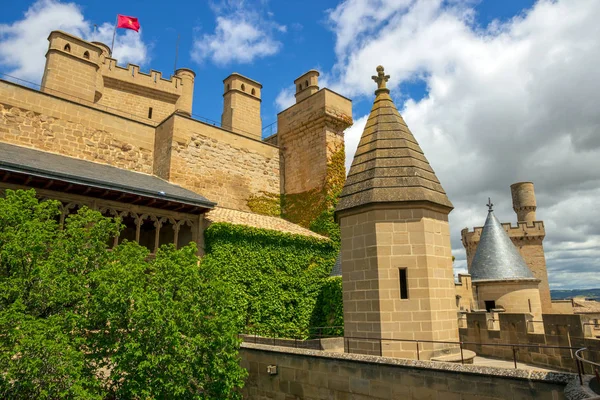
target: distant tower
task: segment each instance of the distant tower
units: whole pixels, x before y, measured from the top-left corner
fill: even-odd
[[[536,201],[533,183],[529,182],[522,182],[511,185],[511,191],[513,202],[513,209],[517,214],[518,224],[512,227],[510,223],[503,223],[502,226],[523,258],[536,279],[540,280],[539,289],[543,313],[547,314],[552,313],[552,307],[543,244],[545,236],[545,229],[543,221],[536,221]],[[482,231],[482,227],[477,227],[471,232],[466,228],[461,231],[462,241],[467,254],[467,264],[470,272],[471,265],[476,252]]]
[[[341,262],[343,286],[345,335],[349,337],[368,338],[415,339],[435,341],[458,341],[457,317],[448,216],[453,207],[415,138],[398,112],[385,85],[389,77],[380,65],[374,78],[378,86],[374,103],[359,144],[336,210],[336,216],[341,228]],[[381,348],[378,340],[351,340],[347,341],[351,352],[413,358],[417,356],[414,343],[400,343],[384,342]],[[428,359],[454,350],[442,344],[421,343],[420,359]]]
[[[470,267],[471,281],[475,290],[475,299],[479,309],[485,309],[489,312],[493,309],[502,308],[508,313],[530,314],[533,321],[540,321],[542,317],[542,308],[538,286],[540,282],[533,274],[516,248],[503,227],[495,216],[490,201],[488,214],[485,224],[482,230],[479,243]],[[536,332],[543,332],[543,325],[534,322],[530,328]]]
[[[257,140],[261,140],[262,131],[261,108],[261,92],[262,86],[260,83],[236,73],[233,73],[223,81],[224,85],[224,99],[223,112],[221,122],[223,128]]]

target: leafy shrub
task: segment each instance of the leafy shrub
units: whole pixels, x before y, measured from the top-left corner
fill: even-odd
[[[67,218],[63,228],[58,224],[59,204],[53,201],[38,202],[33,191],[7,191],[5,198],[0,198],[0,398],[81,399],[126,398],[137,399],[164,398],[196,399],[237,398],[246,373],[239,365],[237,330],[234,301],[227,289],[215,279],[210,268],[200,269],[194,243],[176,251],[173,246],[164,246],[149,260],[148,250],[135,243],[124,243],[109,252],[107,245],[122,227],[118,221],[103,217],[100,213],[84,208]]]

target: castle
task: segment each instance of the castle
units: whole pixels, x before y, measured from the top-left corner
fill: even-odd
[[[343,187],[335,213],[341,232],[340,262],[343,285],[345,335],[354,352],[399,357],[433,359],[455,354],[457,341],[485,343],[565,343],[598,348],[597,311],[576,310],[574,303],[551,302],[543,246],[544,224],[536,219],[536,202],[532,183],[517,183],[511,187],[518,225],[502,224],[494,216],[491,203],[484,227],[461,231],[470,271],[454,282],[448,215],[454,208],[418,143],[391,99],[383,67],[377,67],[375,100],[347,178],[344,169],[344,130],[352,124],[352,101],[318,84],[319,73],[312,69],[295,80],[296,103],[277,115],[277,133],[264,139],[260,113],[262,84],[234,72],[223,80],[223,109],[220,126],[198,120],[192,113],[195,72],[182,67],[166,80],[159,71],[140,72],[138,65],[119,66],[105,44],[86,41],[61,31],[50,32],[41,91],[0,80],[0,189],[35,188],[40,197],[61,200],[62,219],[84,205],[122,219],[125,228],[114,244],[124,239],[133,240],[154,252],[161,244],[172,243],[179,247],[194,240],[202,256],[204,231],[210,223],[226,222],[326,239],[307,228],[323,212],[332,207],[331,197]],[[529,356],[548,366],[563,366],[563,355],[533,354]],[[473,350],[484,355],[493,350],[475,346]],[[382,339],[399,340],[382,347]],[[416,339],[424,342],[415,350]]]
[[[159,71],[141,72],[136,65],[119,66],[104,43],[86,41],[61,31],[52,31],[48,38],[49,44],[40,92],[6,81],[0,81],[0,188],[35,188],[41,196],[60,200],[63,205],[63,217],[85,205],[112,216],[120,216],[126,227],[119,240],[134,240],[153,251],[166,242],[180,246],[195,240],[202,254],[204,229],[212,222],[227,222],[317,237],[322,237],[307,229],[310,221],[327,207],[327,197],[332,181],[343,180],[344,171],[332,167],[332,163],[344,160],[343,132],[352,122],[351,100],[318,85],[319,72],[311,70],[296,79],[296,104],[278,114],[278,132],[262,141],[261,102],[262,84],[234,72],[223,80],[223,110],[220,127],[192,117],[195,72],[181,67],[167,80]],[[302,201],[311,204],[306,213]]]

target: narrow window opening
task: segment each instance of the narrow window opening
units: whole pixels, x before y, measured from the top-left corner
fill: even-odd
[[[243,83],[241,86],[242,91],[245,91],[245,86]]]
[[[309,85],[308,80],[306,80],[305,83],[305,87],[308,87]]]
[[[255,89],[253,88],[251,92],[252,95],[255,95]]]
[[[401,299],[408,299],[407,275],[407,269],[405,268],[400,268],[399,271],[400,296]]]
[[[528,299],[529,312],[531,313],[532,312],[532,308],[531,301],[532,300]]]
[[[148,119],[152,119],[153,108],[151,107],[149,107],[148,112]]]
[[[71,50],[70,44],[66,44],[64,47],[64,51],[70,52]]]
[[[83,56],[85,59],[89,59],[90,57],[90,55],[88,51],[84,52]]]
[[[300,83],[298,86],[298,90],[299,92],[302,88],[302,86]]]
[[[486,310],[487,312],[491,312],[491,310],[496,308],[496,306],[495,301],[491,300],[487,301],[484,301]]]
[[[229,91],[230,89],[230,84],[227,84],[226,90]]]

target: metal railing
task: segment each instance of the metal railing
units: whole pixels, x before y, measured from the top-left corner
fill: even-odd
[[[366,351],[383,357],[384,344],[387,342],[392,343],[414,343],[414,350],[401,349],[404,351],[415,351],[417,360],[421,359],[422,352],[429,350],[423,347],[428,344],[432,345],[437,344],[447,346],[458,346],[460,354],[460,363],[465,365],[465,350],[470,350],[465,346],[485,346],[509,349],[512,354],[512,360],[514,368],[518,369],[518,356],[520,348],[568,350],[576,364],[576,368],[581,384],[586,371],[585,364],[591,366],[592,372],[600,382],[599,372],[600,364],[586,359],[581,354],[585,351],[592,351],[588,349],[570,346],[557,346],[537,344],[493,343],[487,343],[460,341],[442,341],[407,339],[393,339],[344,336],[344,353],[359,353],[358,345],[353,349],[353,340],[357,345],[359,341],[373,344],[372,351]],[[277,335],[246,331],[239,336],[244,340],[249,342],[299,348],[323,349],[322,339],[341,337],[340,335],[322,333],[334,329],[344,329],[340,326],[330,326],[328,327],[312,327],[291,338],[281,337]],[[362,354],[366,353],[363,348]]]
[[[583,385],[583,375],[585,375],[585,364],[590,365],[592,372],[596,377],[596,381],[600,384],[600,364],[589,360],[585,359],[582,354],[585,351],[590,351],[586,348],[581,348],[575,352],[575,357],[577,365],[579,380],[581,385]]]

